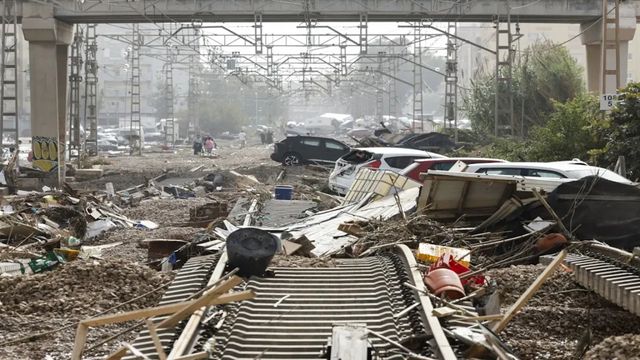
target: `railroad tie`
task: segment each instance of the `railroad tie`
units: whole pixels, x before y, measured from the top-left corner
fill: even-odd
[[[576,281],[583,286],[592,290],[606,299],[634,314],[640,315],[640,276],[635,272],[626,270],[616,265],[597,258],[584,255],[571,254],[565,259],[565,263],[574,271]]]

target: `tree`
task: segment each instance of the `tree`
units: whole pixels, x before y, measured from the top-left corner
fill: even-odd
[[[577,158],[593,162],[592,151],[601,147],[605,144],[595,131],[603,125],[598,100],[595,96],[584,94],[564,103],[554,102],[555,111],[549,116],[548,120],[544,126],[534,126],[530,132],[530,157],[536,161],[553,161]]]
[[[524,51],[519,60],[515,61],[512,72],[512,88],[514,107],[514,122],[518,125],[517,134],[522,130],[525,137],[533,126],[544,124],[554,110],[554,102],[565,102],[584,92],[584,82],[582,76],[582,70],[574,59],[565,48],[548,41],[534,44]],[[476,130],[486,134],[494,134],[495,92],[495,72],[487,72],[480,75],[473,81],[469,90],[464,97],[464,109]]]
[[[606,141],[606,145],[598,153],[609,166],[615,164],[619,155],[624,155],[627,167],[628,177],[632,179],[636,179],[640,178],[640,148],[638,145],[640,142],[640,83],[630,83],[624,88],[619,90],[619,97],[620,101],[610,114],[608,126],[604,127],[601,132]]]
[[[594,96],[586,94],[582,94],[564,103],[554,101],[554,109],[543,126],[537,125],[531,128],[528,139],[523,141],[511,139],[496,139],[489,149],[489,155],[514,161],[551,161],[568,160],[576,158],[593,163],[601,163],[598,150],[606,144],[601,132],[607,127],[606,121],[602,119],[599,109],[598,99]]]

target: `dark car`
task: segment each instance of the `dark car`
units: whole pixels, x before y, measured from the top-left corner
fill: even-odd
[[[290,136],[274,145],[274,151],[271,155],[271,159],[286,166],[298,165],[310,163],[335,163],[336,160],[350,151],[350,147],[343,143],[334,139],[311,136]]]

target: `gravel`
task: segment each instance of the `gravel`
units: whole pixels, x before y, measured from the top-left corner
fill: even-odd
[[[625,334],[627,335],[608,337],[587,352],[583,360],[635,360],[640,359],[640,334]]]
[[[150,220],[162,226],[172,226],[170,225],[189,221],[189,209],[212,202],[212,200],[207,198],[199,198],[179,199],[169,198],[167,199],[153,199],[143,200],[138,206],[124,209],[123,215],[130,219],[141,220]]]
[[[2,305],[2,312],[0,316],[0,359],[44,359],[47,355],[54,359],[68,359],[72,350],[76,322],[123,303],[168,283],[172,277],[172,273],[158,273],[146,267],[127,261],[107,259],[102,261],[90,260],[86,261],[78,260],[65,264],[49,272],[27,276],[0,278],[0,301]],[[130,311],[155,305],[164,291],[163,289],[113,311]],[[90,330],[88,345],[102,338],[128,327],[131,323],[126,323]],[[67,325],[72,325],[67,329],[59,330],[45,336],[11,345],[6,346],[1,343],[9,340],[46,331],[56,330]],[[101,353],[108,352],[119,345],[116,341],[102,349]],[[118,340],[132,339],[134,333]]]
[[[127,260],[132,262],[143,263],[147,262],[148,253],[147,248],[141,245],[142,241],[148,239],[173,239],[190,241],[200,232],[205,230],[201,228],[183,227],[161,227],[154,230],[144,230],[132,228],[125,228],[115,229],[103,234],[96,238],[86,242],[85,245],[94,246],[121,242],[122,244],[102,250],[101,257]]]
[[[573,280],[572,274],[561,268],[554,273],[534,296],[521,312],[517,314],[500,335],[521,359],[574,359],[577,345],[582,338],[589,339],[592,345],[607,337],[635,332],[640,328],[640,318],[614,305],[596,294],[581,287]],[[503,304],[503,312],[522,294],[544,269],[543,265],[522,265],[499,269],[492,269],[486,273],[497,282]]]

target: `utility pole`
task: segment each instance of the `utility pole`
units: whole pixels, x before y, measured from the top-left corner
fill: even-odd
[[[457,65],[457,42],[455,37],[457,32],[457,22],[448,22],[447,32],[451,35],[447,35],[447,48],[445,86],[445,95],[444,118],[443,124],[445,128],[454,128],[454,140],[457,144],[458,140],[457,91],[458,84]]]
[[[620,56],[620,43],[619,39],[620,35],[620,13],[619,15],[620,0],[614,0],[613,4],[615,7],[613,17],[610,17],[609,0],[602,0],[602,22],[601,61],[602,66],[601,71],[601,94],[603,95],[607,93],[607,81],[611,77],[615,77],[615,86],[617,90],[621,87],[620,70],[620,65],[621,61]],[[611,49],[612,51],[613,49],[615,61],[615,69],[609,69],[607,60]],[[613,23],[614,27],[614,36],[612,40],[607,36],[609,32],[608,25]]]
[[[85,112],[84,110],[85,117],[84,121],[85,131],[85,150],[89,155],[94,156],[98,154],[97,141],[97,87],[98,81],[97,72],[98,68],[97,61],[97,47],[96,24],[88,24],[86,29],[85,42]]]
[[[173,55],[170,47],[166,49],[168,58],[166,63],[164,64],[165,80],[165,98],[166,114],[164,129],[165,136],[164,143],[165,147],[173,148],[175,140],[174,104],[173,75]]]
[[[74,39],[71,48],[71,54],[69,58],[69,142],[68,155],[71,163],[76,162],[76,165],[80,166],[81,155],[82,151],[80,116],[80,87],[83,78],[80,74],[83,63],[82,56],[83,30],[80,25],[75,25]],[[58,146],[64,146],[62,143]]]
[[[1,29],[2,35],[0,53],[0,146],[4,148],[11,146],[18,150],[19,132],[19,119],[18,96],[19,91],[18,66],[18,50],[19,45],[17,39],[18,24],[17,21],[17,7],[16,0],[4,0],[2,7]]]
[[[141,40],[139,28],[139,24],[133,24],[133,28],[132,37],[130,59],[131,63],[130,106],[131,111],[130,116],[130,153],[132,156],[136,152],[138,156],[142,154],[142,148],[144,140],[142,135],[141,114],[140,89],[140,48]],[[137,135],[138,140],[134,139]]]
[[[414,26],[413,60],[413,115],[412,128],[413,132],[424,132],[423,98],[422,83],[422,59],[421,36],[421,22]],[[416,122],[419,118],[419,126],[417,126]]]
[[[195,137],[200,128],[198,107],[199,103],[199,96],[200,92],[199,87],[199,79],[200,74],[199,59],[197,55],[190,55],[189,60],[188,75],[189,79],[188,86],[189,86],[188,93],[188,112],[187,133],[191,132],[189,127],[193,127]]]
[[[513,113],[513,102],[512,75],[513,51],[512,44],[514,40],[511,30],[511,12],[509,0],[506,0],[506,4],[507,12],[506,17],[498,13],[495,22],[496,33],[495,84],[494,136],[515,135],[515,127]]]
[[[376,80],[376,106],[375,110],[376,114],[376,119],[378,123],[383,122],[384,102],[384,94],[382,89],[384,82],[382,74],[382,70],[383,56],[387,54],[383,52],[379,52],[377,60],[378,61],[377,68],[377,72],[375,72]]]
[[[389,116],[395,117],[397,114],[396,108],[397,98],[397,82],[394,78],[397,78],[398,68],[398,60],[396,57],[392,57],[390,64],[390,71],[394,79],[392,79],[390,85],[389,92]]]

